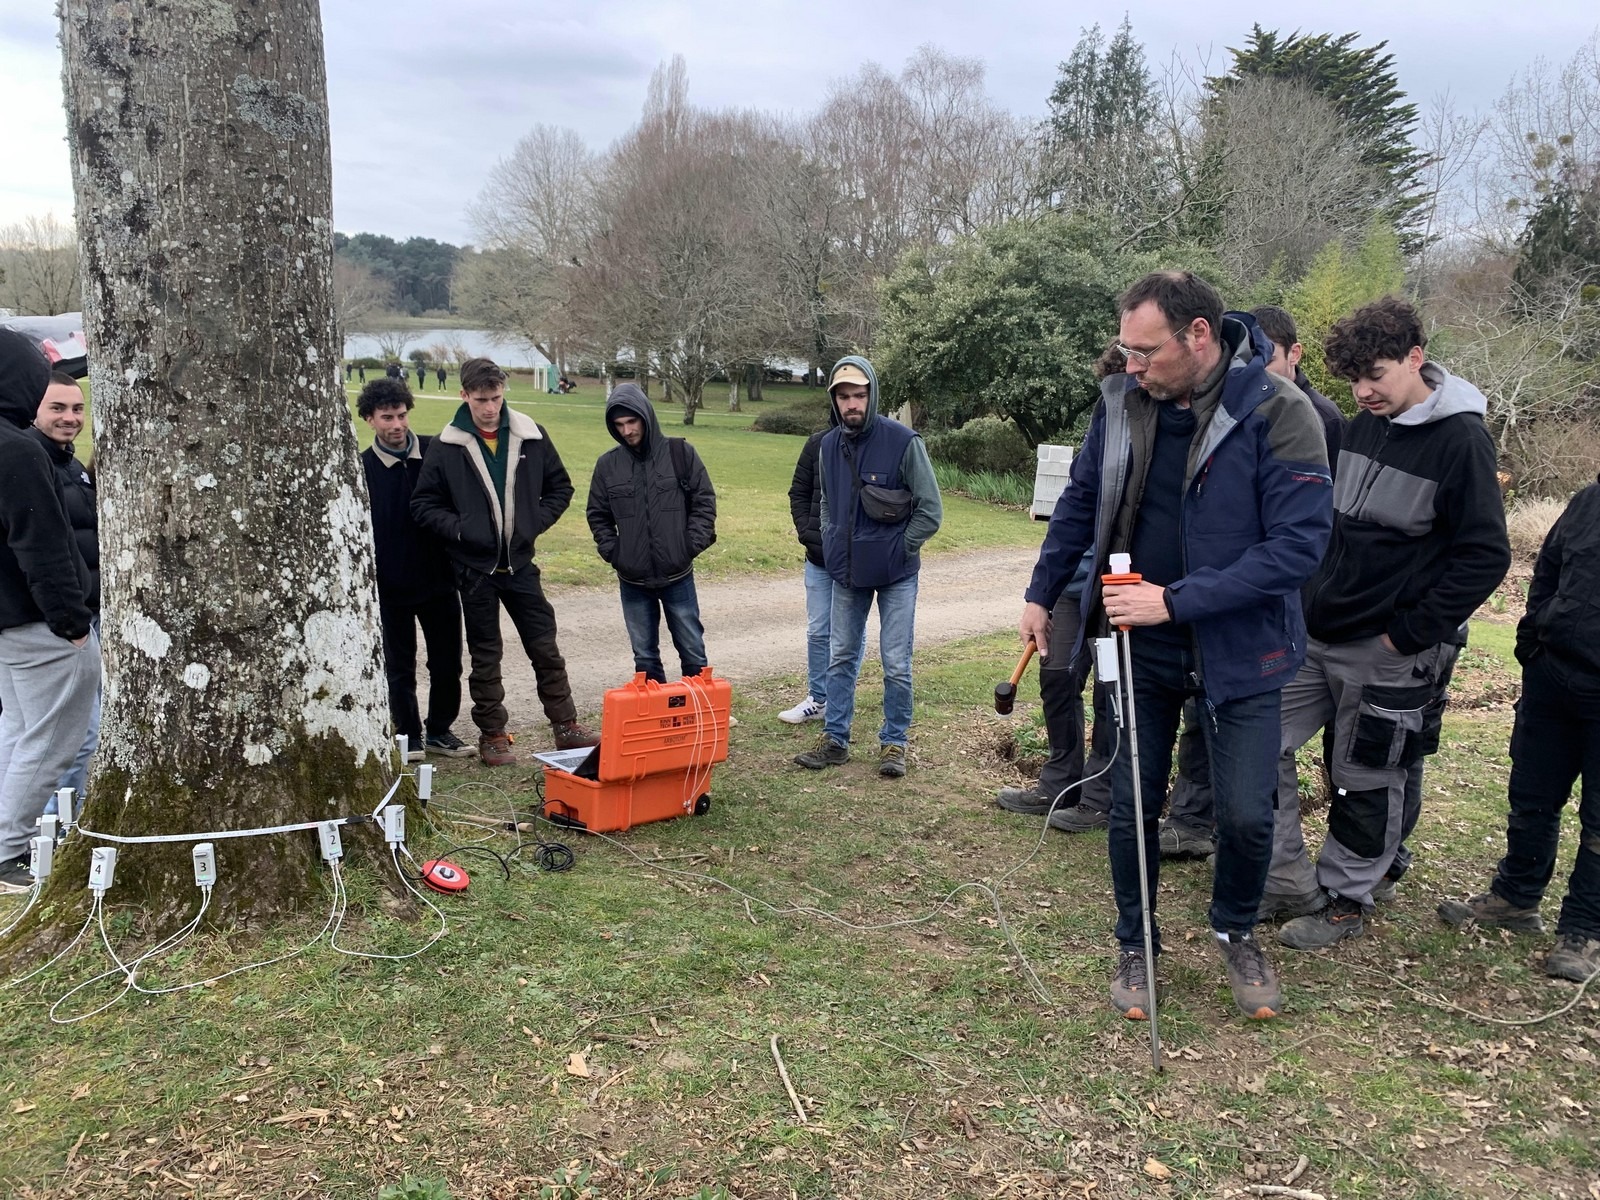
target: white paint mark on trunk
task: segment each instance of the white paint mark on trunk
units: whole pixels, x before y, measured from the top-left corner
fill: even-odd
[[[204,663],[192,662],[184,669],[183,682],[189,687],[198,690],[204,689],[210,681],[211,675],[210,669]]]

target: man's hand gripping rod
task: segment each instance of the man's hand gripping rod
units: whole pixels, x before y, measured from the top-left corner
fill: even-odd
[[[1157,1010],[1157,988],[1151,912],[1151,901],[1146,856],[1145,826],[1129,626],[1117,625],[1115,635],[1121,659],[1121,689],[1126,698],[1125,723],[1129,745],[1144,953],[1149,997],[1149,1017],[1153,1067],[1159,1073],[1162,1069]],[[1142,575],[1132,572],[1130,555],[1112,553],[1110,560],[1111,573],[1102,576],[1102,585],[1127,585],[1142,583]],[[1097,649],[1097,664],[1104,662]]]

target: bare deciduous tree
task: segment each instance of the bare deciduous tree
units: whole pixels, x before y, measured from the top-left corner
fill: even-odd
[[[385,310],[392,301],[392,290],[368,267],[334,256],[332,279],[335,310],[339,325],[341,339],[348,334],[366,332],[371,319]]]
[[[77,240],[74,228],[48,215],[29,216],[0,230],[0,308],[8,308],[21,315],[52,315],[80,309]]]
[[[1217,253],[1233,278],[1246,283],[1260,279],[1277,262],[1288,279],[1299,278],[1317,251],[1331,241],[1355,245],[1383,203],[1380,175],[1362,163],[1360,148],[1349,136],[1331,104],[1302,84],[1274,77],[1250,76],[1234,84],[1208,107],[1205,115],[1202,153],[1218,163],[1218,177],[1226,182],[1217,194]]]

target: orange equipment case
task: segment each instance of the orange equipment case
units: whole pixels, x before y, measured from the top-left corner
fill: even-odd
[[[593,832],[624,831],[637,824],[708,811],[711,767],[727,759],[731,685],[706,667],[700,675],[661,685],[638,672],[630,683],[604,693],[597,776],[594,781],[548,766],[544,774],[544,814],[553,822]]]

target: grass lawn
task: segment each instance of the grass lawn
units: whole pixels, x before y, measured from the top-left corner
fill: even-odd
[[[1287,1015],[1259,1026],[1235,1014],[1205,923],[1207,868],[1181,863],[1162,872],[1165,1074],[1150,1073],[1147,1027],[1118,1019],[1105,1000],[1112,916],[1103,834],[1064,838],[991,806],[993,788],[1018,778],[1007,759],[1016,726],[1037,721],[1037,702],[1020,703],[1012,725],[991,713],[990,695],[1015,655],[1004,635],[920,655],[912,775],[881,782],[864,759],[822,775],[792,769],[787,759],[812,736],[770,716],[795,678],[741,692],[732,758],[715,776],[709,815],[640,827],[613,840],[572,838],[578,863],[566,874],[536,873],[524,852],[505,881],[487,856],[453,851],[474,875],[471,891],[447,902],[450,935],[421,957],[402,963],[348,959],[324,949],[181,996],[125,1002],[76,1026],[52,1026],[47,1010],[74,982],[106,967],[104,949],[84,949],[7,995],[0,1035],[0,1192],[17,1197],[369,1197],[408,1173],[443,1186],[407,1195],[572,1200],[588,1197],[1219,1197],[1282,1181],[1305,1158],[1296,1188],[1341,1200],[1478,1196],[1589,1197],[1600,1193],[1600,994],[1541,1024],[1506,1024],[1565,1006],[1577,992],[1538,970],[1550,938],[1446,931],[1432,914],[1437,899],[1481,890],[1501,847],[1510,698],[1517,692],[1501,626],[1481,626],[1463,659],[1442,752],[1431,762],[1415,870],[1363,939],[1317,955],[1273,949],[1287,986]],[[485,837],[504,854],[513,840],[448,818],[535,803],[532,772],[445,763],[430,834],[413,839],[431,853]],[[210,938],[150,977],[193,980],[303,943],[323,921],[311,912],[299,928]],[[432,931],[426,914],[409,923],[372,876],[356,874],[347,945],[402,953]],[[576,459],[600,446],[596,404],[537,405]],[[742,469],[732,438],[713,415],[695,432],[731,477]],[[108,929],[119,948],[159,935],[114,908]],[[859,717],[867,729],[882,692],[869,665]],[[774,1035],[806,1118],[795,1114],[771,1053]],[[1577,824],[1569,812],[1555,891],[1569,871]],[[68,1017],[110,997],[93,990],[56,1013]],[[771,437],[774,470],[797,442]],[[999,901],[967,887],[987,879]]]

